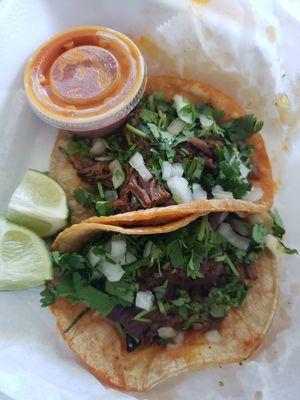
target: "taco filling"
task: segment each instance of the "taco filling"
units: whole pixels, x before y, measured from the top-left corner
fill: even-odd
[[[69,330],[91,309],[114,322],[122,335],[128,352],[132,351],[140,345],[178,343],[183,332],[195,330],[203,332],[218,328],[223,322],[232,308],[238,308],[242,305],[253,282],[261,276],[264,265],[257,263],[264,252],[283,250],[287,253],[295,252],[283,246],[280,240],[284,232],[278,213],[270,215],[264,224],[260,221],[253,223],[253,217],[242,218],[235,213],[215,213],[199,218],[188,226],[168,234],[135,236],[105,233],[98,239],[85,245],[79,252],[61,254],[56,251],[51,254],[56,267],[56,278],[42,293],[42,306],[48,306],[54,303],[60,298],[64,298],[72,304],[80,302],[86,306],[65,331]]]
[[[64,152],[76,170],[78,175],[85,184],[85,187],[77,187],[74,193],[74,198],[86,208],[93,209],[97,215],[104,216],[131,211],[213,198],[220,199],[240,199],[252,201],[259,200],[263,193],[260,187],[253,187],[251,182],[257,179],[258,167],[253,161],[252,156],[255,148],[246,141],[263,127],[263,123],[257,121],[253,115],[247,115],[234,119],[228,119],[222,110],[215,109],[209,104],[194,104],[180,95],[176,95],[169,101],[160,92],[145,95],[136,109],[132,112],[127,124],[120,130],[104,138],[90,139],[71,136]]]

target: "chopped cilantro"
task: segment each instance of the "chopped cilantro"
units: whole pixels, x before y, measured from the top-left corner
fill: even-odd
[[[268,213],[271,217],[273,220],[273,225],[272,230],[274,235],[279,238],[281,239],[285,233],[285,229],[284,229],[282,220],[277,210],[273,210],[275,211],[269,211]]]
[[[112,205],[111,202],[107,201],[96,201],[95,206],[97,212],[99,216],[108,216],[114,214],[114,210]]]
[[[254,115],[249,114],[236,119],[230,120],[221,125],[224,130],[225,130],[225,134],[227,138],[234,142],[234,141],[243,140],[247,139],[262,129],[263,125],[263,121],[257,121]]]
[[[255,243],[262,248],[265,242],[265,238],[267,234],[267,228],[261,223],[257,222],[252,228],[252,237]]]
[[[88,156],[89,154],[90,149],[91,145],[91,139],[87,138],[72,138],[68,143],[66,150],[67,155],[72,156],[77,154],[81,157]]]
[[[127,263],[126,258],[114,258],[111,252],[111,234],[105,234],[95,242],[89,243],[77,253],[65,253],[53,252],[52,256],[57,278],[52,284],[43,290],[41,302],[43,307],[53,304],[60,298],[64,298],[72,304],[80,302],[86,305],[86,309],[97,310],[101,316],[108,316],[117,305],[122,315],[128,315],[125,320],[125,325],[120,319],[120,325],[125,337],[135,337],[135,342],[139,343],[142,337],[132,336],[132,332],[127,330],[126,323],[154,324],[162,319],[180,316],[181,330],[190,329],[194,323],[205,321],[208,317],[225,318],[231,308],[240,307],[247,294],[248,286],[240,278],[238,263],[243,265],[255,263],[265,248],[266,227],[262,223],[258,223],[243,232],[251,241],[249,250],[241,250],[231,245],[217,232],[213,230],[209,217],[205,216],[187,226],[168,234],[135,236],[129,235],[124,236],[126,243],[126,253],[134,256],[132,262]],[[137,310],[135,303],[136,294],[141,291],[150,290],[154,296],[154,304],[150,310]],[[124,274],[119,281],[112,282],[107,279],[102,268],[105,261],[109,261],[112,268],[122,266]],[[214,263],[222,263],[225,268],[221,280],[214,283]],[[227,217],[228,224],[238,220],[237,216],[232,214]],[[96,265],[89,262],[91,253],[99,258]],[[67,329],[72,328],[83,315],[79,314]],[[293,255],[297,251],[283,246],[285,252]],[[144,251],[147,243],[151,243],[148,251]]]
[[[77,201],[85,207],[88,208],[93,208],[95,204],[95,196],[93,192],[93,191],[83,187],[79,187],[81,188],[77,188],[74,192],[74,196]]]

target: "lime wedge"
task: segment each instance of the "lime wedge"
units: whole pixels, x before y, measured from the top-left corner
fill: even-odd
[[[26,228],[17,225],[6,220],[5,216],[0,216],[0,290],[7,290],[24,289],[42,284],[46,280],[52,279],[52,265],[49,253],[44,242],[34,233]]]
[[[68,211],[66,195],[58,183],[46,175],[38,171],[30,169],[26,173],[20,184],[14,192],[8,206],[8,218],[12,221],[25,226],[34,231],[38,234],[43,237],[49,236],[55,233],[64,227],[67,223]]]

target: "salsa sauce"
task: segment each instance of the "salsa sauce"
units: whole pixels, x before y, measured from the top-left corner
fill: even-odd
[[[106,115],[116,112],[123,107],[128,105],[143,85],[144,75],[144,63],[140,52],[133,42],[123,34],[107,28],[94,26],[96,27],[88,27],[76,28],[57,35],[41,46],[30,59],[27,65],[25,73],[25,87],[28,98],[34,107],[56,118],[69,118],[76,119]]]

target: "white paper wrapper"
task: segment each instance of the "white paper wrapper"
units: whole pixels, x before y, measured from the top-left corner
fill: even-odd
[[[32,167],[47,171],[55,131],[36,119],[27,106],[22,85],[23,66],[31,52],[43,41],[58,31],[77,25],[103,24],[130,34],[137,42],[144,53],[150,73],[175,73],[208,82],[239,100],[244,107],[265,122],[263,133],[272,163],[278,191],[276,205],[284,220],[287,230],[286,243],[300,249],[299,177],[300,165],[299,97],[300,89],[300,45],[300,7],[297,1],[278,0],[271,2],[257,0],[167,1],[119,1],[39,0],[2,0],[0,4],[0,49],[1,69],[0,92],[0,188],[0,209],[5,213],[9,197],[27,168]],[[300,279],[299,256],[284,256],[279,261],[280,283],[279,307],[272,326],[261,347],[247,364],[199,370],[170,380],[146,394],[124,394],[104,387],[79,364],[56,330],[54,319],[48,310],[39,307],[39,288],[16,293],[0,293],[0,399],[29,400],[78,400],[146,398],[156,400],[183,399],[251,399],[293,400],[299,398],[300,332]]]

